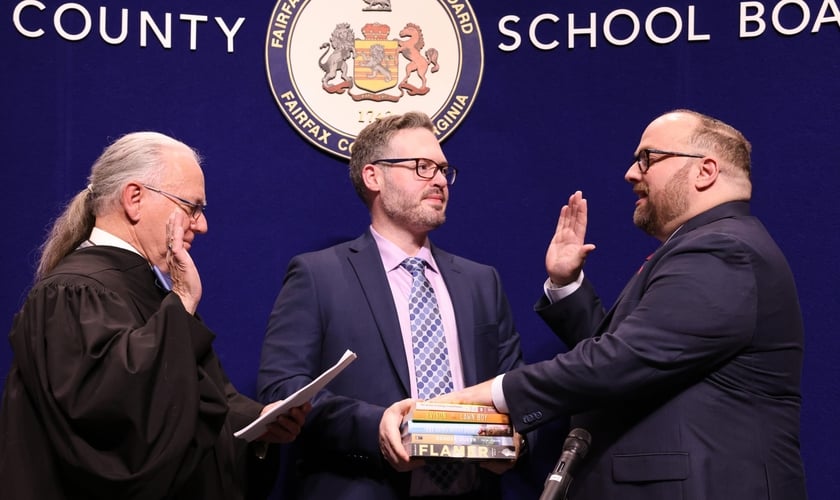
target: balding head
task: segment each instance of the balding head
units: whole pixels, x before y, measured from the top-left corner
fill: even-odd
[[[691,110],[679,109],[661,115],[651,122],[643,133],[636,151],[638,159],[627,171],[625,178],[634,186],[634,190],[640,198],[634,214],[634,223],[650,234],[663,240],[687,220],[713,207],[729,201],[749,200],[751,195],[750,168],[750,144],[738,130],[716,119]]]

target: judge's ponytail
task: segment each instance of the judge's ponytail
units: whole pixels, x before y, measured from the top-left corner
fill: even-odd
[[[55,267],[59,261],[80,245],[90,234],[93,228],[95,219],[92,208],[93,204],[91,190],[85,189],[79,193],[69,202],[64,211],[55,221],[45,241],[41,247],[41,256],[35,276],[36,281],[41,279]]]

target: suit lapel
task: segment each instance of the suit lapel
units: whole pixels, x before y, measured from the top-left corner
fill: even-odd
[[[647,270],[649,258],[645,262],[640,270],[632,276],[621,292],[611,308],[610,308],[601,321],[596,331],[598,334],[613,330],[609,327],[612,324],[615,313],[619,305],[624,299],[635,287],[639,282],[643,283],[647,278],[642,276],[648,274]]]
[[[361,292],[367,302],[377,327],[379,335],[391,362],[393,369],[398,376],[407,396],[411,394],[408,368],[399,321],[393,298],[376,244],[368,231],[363,236],[352,242],[348,256],[348,261],[354,272],[359,282]]]
[[[650,273],[662,254],[677,244],[679,238],[702,226],[723,218],[746,216],[750,214],[748,203],[743,201],[726,202],[717,206],[690,219],[677,229],[673,235],[655,250],[645,261],[639,271],[631,277],[612,307],[606,314],[596,330],[598,334],[613,330],[609,327],[613,321],[617,306],[629,295],[640,295],[636,288],[641,286],[648,281]],[[619,322],[625,318],[618,318]]]

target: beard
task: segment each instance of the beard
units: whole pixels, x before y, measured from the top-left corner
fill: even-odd
[[[446,195],[438,188],[430,188],[422,192],[419,200],[415,200],[407,193],[391,182],[386,178],[382,198],[383,210],[388,217],[404,226],[428,231],[437,228],[445,222]],[[420,201],[430,194],[440,194],[444,197],[442,206],[438,208],[425,205]]]
[[[686,196],[688,185],[687,172],[691,165],[685,165],[670,178],[661,192],[650,194],[649,187],[644,183],[639,188],[648,195],[647,202],[637,207],[633,215],[633,221],[635,225],[650,235],[656,237],[662,233],[666,225],[686,213],[688,209],[688,200]]]

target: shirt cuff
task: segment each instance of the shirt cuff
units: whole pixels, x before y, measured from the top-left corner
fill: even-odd
[[[491,387],[491,392],[493,403],[498,412],[508,414],[509,410],[504,395],[502,385],[504,374],[501,374],[494,378]]]
[[[578,277],[575,281],[564,286],[557,286],[551,282],[550,278],[547,278],[544,284],[544,292],[550,303],[555,303],[567,297],[579,289],[582,284],[584,275],[583,271],[581,271]]]

